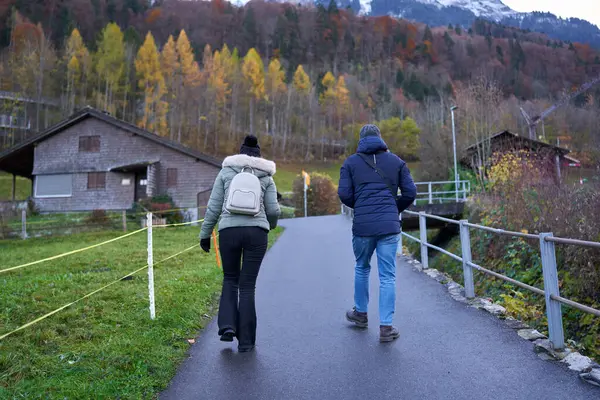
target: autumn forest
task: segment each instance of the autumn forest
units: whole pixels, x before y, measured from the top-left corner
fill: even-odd
[[[142,0],[65,0],[53,2],[0,1],[1,90],[36,100],[34,107],[4,99],[2,112],[31,120],[31,130],[2,135],[0,146],[8,147],[89,104],[163,136],[218,156],[237,149],[242,136],[250,132],[259,136],[267,155],[279,160],[325,160],[340,157],[352,144],[357,125],[374,120],[387,127],[393,150],[407,159],[418,159],[430,165],[431,175],[443,178],[451,160],[450,105],[458,104],[457,125],[460,148],[505,128],[524,135],[528,130],[518,110],[521,106],[534,116],[580,85],[600,74],[600,52],[586,45],[556,41],[541,34],[522,31],[479,20],[471,26],[431,27],[389,17],[363,17],[334,5],[312,7],[253,1],[239,8],[221,0],[206,2],[163,0],[150,7]],[[545,121],[542,140],[569,146],[585,162],[592,165],[600,160],[600,139],[593,132],[600,124],[598,95],[600,90],[597,86],[558,110]]]

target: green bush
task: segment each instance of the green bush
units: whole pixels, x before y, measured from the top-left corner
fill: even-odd
[[[408,117],[403,120],[394,117],[389,119],[375,122],[373,123],[379,127],[383,139],[388,146],[390,151],[406,160],[419,160],[420,136],[421,131],[414,120]],[[349,153],[354,153],[358,145],[359,139],[359,135],[362,125],[356,124],[349,126],[352,132],[352,136],[349,142]]]
[[[184,215],[178,208],[170,196],[166,195],[158,195],[151,198],[144,199],[138,203],[140,204],[134,206],[135,214],[142,216],[143,212],[143,208],[154,213],[157,218],[166,218],[168,224],[182,223],[184,219]]]
[[[323,174],[315,173],[310,175],[311,184],[307,191],[307,202],[308,216],[315,216],[332,215],[337,214],[340,208],[340,204],[337,193],[337,188],[331,177]],[[303,179],[300,175],[293,183],[295,214],[296,217],[304,217],[304,202]]]

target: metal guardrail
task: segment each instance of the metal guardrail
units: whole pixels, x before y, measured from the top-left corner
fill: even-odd
[[[442,181],[420,182],[415,182],[417,189],[417,196],[414,202],[415,206],[424,202],[428,204],[441,204],[451,202],[465,202],[471,190],[471,186],[470,181],[464,180],[458,182],[458,187],[455,181]],[[454,186],[454,190],[444,190],[445,187],[450,185]],[[425,191],[421,191],[420,188],[424,186],[428,189]]]
[[[508,231],[470,223],[466,220],[457,221],[421,212],[403,211],[407,214],[419,217],[420,238],[417,238],[402,231],[400,246],[402,246],[402,235],[420,244],[421,262],[424,268],[428,268],[428,248],[434,249],[462,263],[466,298],[475,298],[473,275],[473,269],[505,281],[545,297],[550,342],[554,349],[560,350],[565,347],[561,305],[562,304],[600,317],[600,310],[579,303],[560,296],[558,278],[555,243],[596,248],[600,248],[600,243],[573,239],[554,237],[552,233],[541,233],[537,235],[521,232]],[[544,290],[537,288],[490,270],[473,262],[471,249],[470,228],[505,236],[539,240],[542,263]],[[460,227],[461,256],[456,255],[427,242],[427,218],[435,219],[454,224]]]

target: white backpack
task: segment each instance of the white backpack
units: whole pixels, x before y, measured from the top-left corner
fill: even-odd
[[[225,203],[225,210],[232,214],[250,215],[254,216],[260,213],[262,198],[262,187],[259,179],[254,173],[253,169],[249,167],[244,167],[241,172],[235,175],[229,186],[227,199]],[[246,169],[250,169],[253,173],[245,172]]]

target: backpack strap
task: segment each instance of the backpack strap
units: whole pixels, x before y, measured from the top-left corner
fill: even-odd
[[[393,186],[390,182],[387,176],[383,171],[374,164],[372,164],[369,158],[369,157],[362,153],[357,153],[359,157],[377,173],[382,179],[387,186],[395,201],[397,202],[398,198],[397,191],[395,194],[394,191]]]

